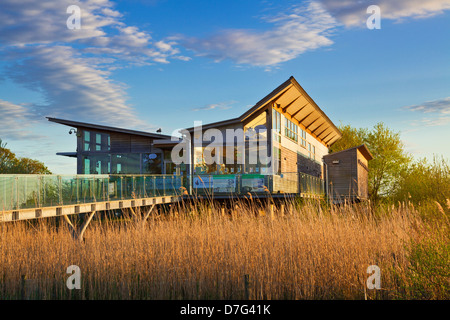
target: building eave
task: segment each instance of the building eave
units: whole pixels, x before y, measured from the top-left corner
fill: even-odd
[[[85,128],[97,130],[116,132],[135,135],[149,137],[155,139],[171,139],[171,136],[162,134],[139,131],[121,128],[102,125],[95,124],[76,121],[49,117],[46,117],[49,121],[60,124],[72,127],[79,128]]]

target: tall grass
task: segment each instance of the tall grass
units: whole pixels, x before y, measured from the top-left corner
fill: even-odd
[[[250,198],[246,201],[233,201],[226,206],[210,201],[185,202],[173,206],[164,212],[156,210],[145,223],[136,218],[117,221],[106,219],[94,219],[89,226],[83,244],[73,240],[67,227],[41,220],[37,223],[22,222],[3,224],[0,231],[0,299],[244,299],[247,293],[251,299],[372,299],[449,298],[448,269],[449,230],[444,218],[448,216],[447,207],[441,218],[423,219],[423,213],[412,205],[401,203],[397,206],[373,208],[366,204],[337,207],[313,200],[300,203],[296,200],[275,204],[272,211],[269,205]],[[81,268],[81,289],[68,290],[66,286],[66,268],[75,264]],[[368,290],[365,284],[369,275],[365,272],[371,264],[381,268],[381,290]],[[249,292],[245,292],[244,275],[250,279]]]

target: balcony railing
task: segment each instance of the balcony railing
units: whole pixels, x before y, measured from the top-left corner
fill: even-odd
[[[324,195],[324,182],[319,178],[300,173],[284,173],[280,175],[245,174],[235,175],[197,175],[187,176],[165,175],[0,175],[0,211],[59,206],[86,203],[180,195],[230,195],[257,194],[265,195],[270,194],[295,194]]]
[[[248,174],[222,175],[193,175],[190,181],[189,181],[193,195],[241,195],[250,193],[261,194],[297,194],[323,196],[325,192],[324,183],[322,179],[307,174],[299,173],[283,173],[278,175]]]

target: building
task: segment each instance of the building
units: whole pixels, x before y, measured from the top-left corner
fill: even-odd
[[[341,133],[333,123],[292,76],[291,77],[238,118],[202,125],[201,130],[196,132],[195,127],[185,129],[184,133],[190,137],[189,141],[191,153],[192,172],[197,175],[209,174],[213,175],[228,174],[251,174],[261,181],[266,178],[266,185],[269,184],[272,192],[289,193],[298,193],[301,185],[300,173],[313,177],[308,179],[318,181],[325,178],[322,157],[327,154],[330,146],[341,137]],[[209,165],[205,165],[203,154],[211,143],[205,133],[210,129],[219,130],[224,138],[223,144],[225,149],[221,152],[222,162]],[[249,145],[247,133],[252,130],[266,135],[267,146],[259,147],[257,151],[268,155],[273,162],[269,164],[248,162],[250,155],[253,151]],[[227,130],[242,130],[245,136],[245,151],[239,151],[234,140],[227,142]],[[226,164],[225,158],[238,158],[239,156],[243,157],[242,164]],[[234,154],[227,155],[225,146],[235,145]],[[195,144],[195,140],[201,134],[203,138],[203,144]],[[247,186],[255,186],[256,182],[247,182]],[[270,182],[266,177],[271,175]],[[255,191],[254,187],[251,191]]]
[[[343,136],[335,125],[293,77],[290,78],[258,102],[253,107],[237,118],[191,127],[180,131],[182,138],[177,138],[165,135],[104,126],[53,118],[47,120],[72,127],[77,135],[77,151],[57,154],[77,158],[77,174],[176,174],[185,176],[190,192],[212,191],[219,194],[254,192],[289,193],[325,193],[326,166],[324,160],[328,154],[329,147]],[[171,154],[175,147],[181,147],[182,163],[174,160]]]
[[[347,201],[355,202],[356,201],[366,200],[369,198],[368,187],[368,183],[369,161],[373,159],[372,155],[365,144],[338,152],[326,155],[323,158],[327,168],[328,192],[329,197],[336,203]]]
[[[77,174],[168,174],[181,173],[179,169],[172,163],[170,155],[172,148],[179,140],[170,136],[157,133],[151,133],[74,121],[52,118],[47,118],[49,121],[65,125],[73,128],[68,133],[75,133],[77,138],[77,143],[76,152],[62,152],[56,154],[62,156],[77,157]]]

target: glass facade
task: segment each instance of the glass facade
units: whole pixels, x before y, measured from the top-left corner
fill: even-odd
[[[81,157],[81,172],[84,174],[162,174],[164,168],[163,155],[161,152],[149,153],[111,153],[111,139],[109,134],[105,133],[96,132],[88,130],[83,130],[81,137],[82,154]],[[173,168],[166,166],[171,173]]]
[[[142,154],[142,173],[145,174],[162,174],[162,168],[163,158],[161,153],[144,153],[146,154]]]
[[[83,174],[109,174],[110,170],[110,155],[108,154],[100,154],[96,155],[82,156],[82,170]]]
[[[126,153],[128,154],[111,154],[111,174],[140,174],[140,154]]]
[[[273,108],[272,123],[273,137],[276,142],[280,143],[281,141],[281,114],[277,111],[274,109]]]
[[[229,147],[227,149],[227,146],[218,148],[220,154],[216,154],[216,148],[212,147],[194,147],[194,174],[236,174],[242,172],[242,157],[237,146]],[[205,152],[207,155],[207,157],[212,159],[206,159]]]

